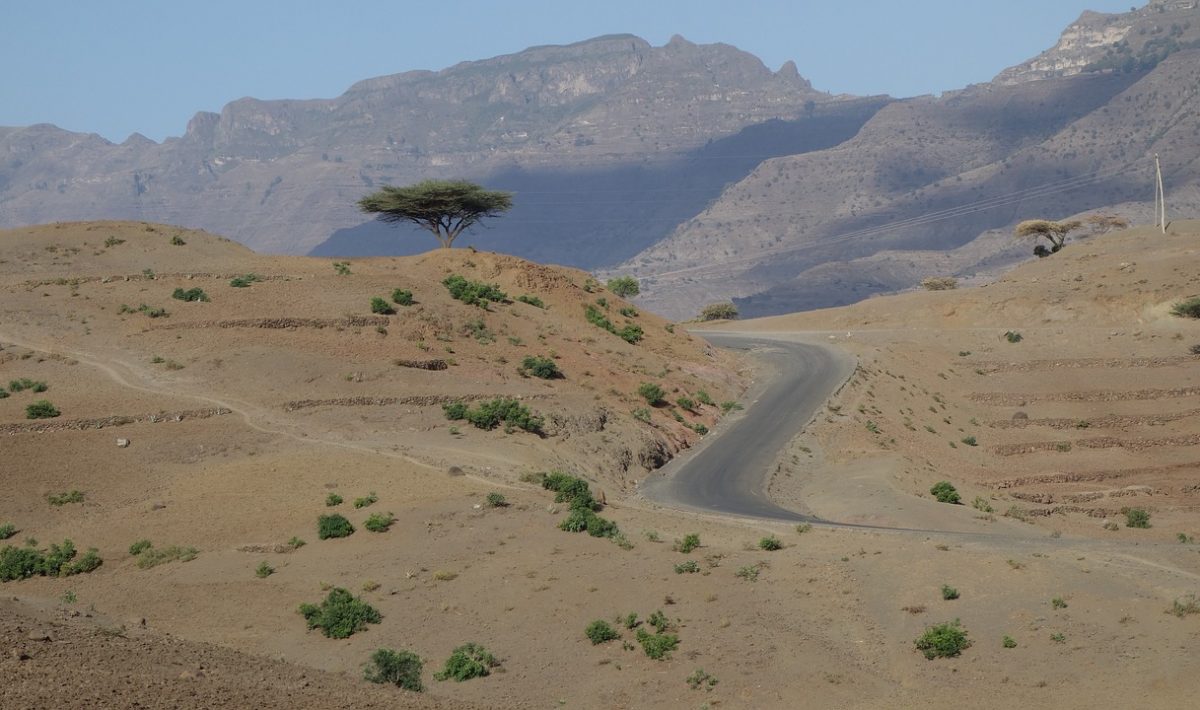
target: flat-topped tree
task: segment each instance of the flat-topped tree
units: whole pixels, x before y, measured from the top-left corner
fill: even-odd
[[[477,184],[460,180],[425,180],[405,187],[387,186],[359,200],[358,205],[363,212],[376,214],[379,219],[387,223],[410,222],[429,230],[436,236],[443,248],[450,248],[457,237],[465,230],[485,218],[498,216],[512,208],[512,193],[487,190]]]
[[[1014,231],[1014,235],[1018,238],[1044,238],[1050,242],[1051,247],[1047,250],[1043,244],[1035,247],[1034,253],[1040,257],[1047,256],[1052,253],[1057,253],[1064,245],[1068,233],[1082,226],[1082,222],[1078,220],[1066,221],[1053,221],[1037,219],[1024,221],[1018,224]]]

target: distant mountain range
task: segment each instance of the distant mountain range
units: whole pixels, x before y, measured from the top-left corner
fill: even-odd
[[[874,293],[906,288],[930,273],[977,274],[1028,254],[993,232],[1029,216],[1060,217],[1104,208],[1142,217],[1152,196],[1149,169],[1153,153],[1162,153],[1173,210],[1194,213],[1199,204],[1200,14],[1196,0],[1156,0],[1143,8],[1117,15],[1086,13],[1064,32],[1058,46],[986,83],[932,98],[836,96],[815,91],[790,62],[774,72],[753,56],[727,45],[695,45],[677,36],[660,48],[631,35],[607,36],[567,46],[549,46],[432,72],[410,72],[358,82],[339,98],[298,101],[239,99],[217,113],[197,113],[182,136],[158,144],[136,134],[120,144],[46,125],[0,129],[0,226],[109,217],[170,222],[225,234],[261,251],[347,256],[412,253],[433,247],[432,239],[365,219],[353,202],[383,183],[400,184],[428,177],[464,177],[518,192],[514,211],[461,241],[542,261],[637,274],[645,284],[644,303],[675,317],[690,315],[703,303],[734,298],[745,314],[762,314],[849,302]]]

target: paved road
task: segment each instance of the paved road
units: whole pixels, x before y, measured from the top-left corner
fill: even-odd
[[[771,501],[765,490],[774,461],[792,439],[806,426],[827,400],[853,372],[855,361],[851,356],[827,346],[776,339],[766,335],[705,332],[699,334],[714,345],[743,350],[754,349],[775,373],[768,373],[760,384],[763,388],[741,418],[727,428],[722,427],[702,449],[664,468],[662,474],[648,479],[643,485],[643,495],[660,504],[731,515],[804,522],[823,522],[816,518],[784,508]]]

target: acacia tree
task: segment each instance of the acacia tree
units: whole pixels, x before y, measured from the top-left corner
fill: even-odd
[[[405,187],[387,186],[359,200],[358,205],[361,211],[376,214],[380,220],[388,223],[411,222],[432,232],[444,248],[450,248],[457,237],[465,230],[485,218],[498,216],[512,208],[512,193],[487,190],[477,184],[460,180],[425,180]]]
[[[1042,244],[1035,248],[1035,254],[1042,256],[1058,252],[1063,246],[1068,233],[1083,225],[1079,220],[1066,221],[1028,220],[1018,224],[1014,232],[1017,238],[1038,237],[1047,239],[1052,244],[1048,251]]]

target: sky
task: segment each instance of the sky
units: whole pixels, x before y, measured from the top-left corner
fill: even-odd
[[[0,0],[0,127],[52,123],[69,130],[97,133],[117,143],[136,131],[155,140],[181,135],[197,110],[219,111],[225,103],[246,96],[268,99],[334,98],[358,80],[415,69],[439,69],[461,62],[515,52],[533,45],[569,43],[605,34],[633,33],[658,46],[677,33],[696,43],[725,42],[756,55],[774,70],[790,58],[817,89],[837,93],[911,96],[939,92],[981,82],[1055,44],[1061,31],[1085,9],[1107,12],[1128,11],[1132,0],[625,0],[494,0],[340,0],[205,0],[185,3],[172,0]]]

